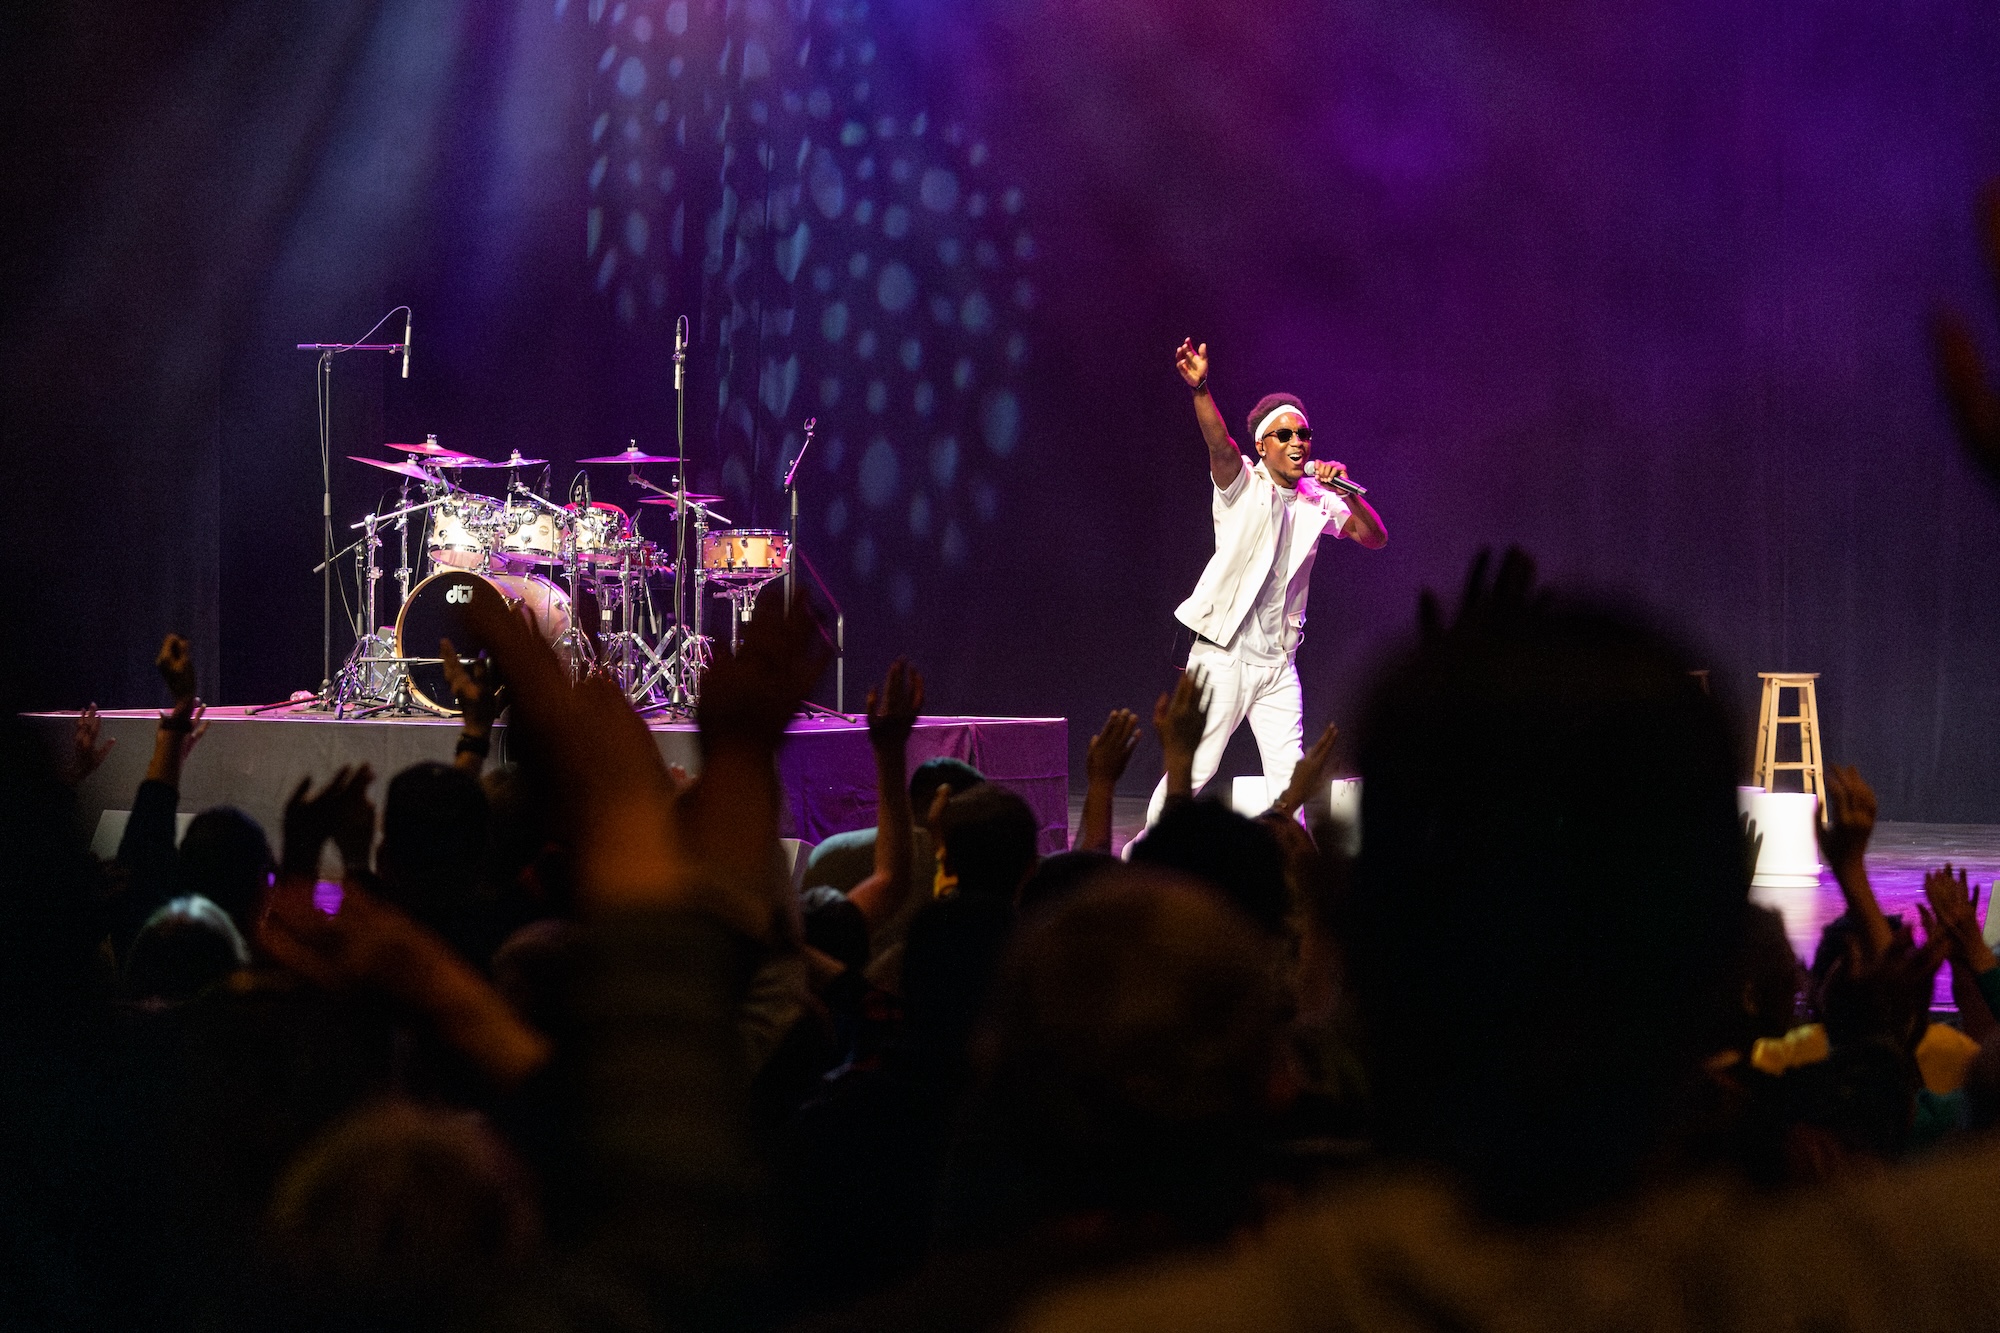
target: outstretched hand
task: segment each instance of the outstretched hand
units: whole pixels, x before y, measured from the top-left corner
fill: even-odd
[[[719,645],[702,679],[697,717],[704,749],[739,744],[762,750],[775,750],[786,728],[830,660],[830,651],[802,596],[787,611],[780,582],[773,582],[757,600],[756,610],[734,653]]]
[[[503,1087],[514,1085],[545,1063],[552,1052],[548,1041],[517,1017],[489,981],[471,969],[443,940],[398,909],[351,883],[344,886],[340,910],[329,918],[315,906],[310,885],[293,879],[274,888],[257,928],[258,941],[267,956],[313,984],[335,992],[380,993],[428,1015],[442,1035]]]
[[[1154,723],[1165,757],[1168,795],[1193,795],[1192,773],[1195,753],[1205,730],[1210,698],[1204,675],[1196,668],[1184,670],[1172,694],[1161,694],[1154,707]]]
[[[505,704],[500,698],[502,687],[490,660],[482,656],[466,661],[460,659],[451,640],[447,637],[439,642],[442,671],[460,706],[465,730],[468,734],[482,735],[488,732]]]
[[[165,636],[156,658],[156,666],[164,682],[168,686],[177,708],[184,702],[192,700],[196,692],[196,681],[190,646],[187,640],[176,634],[170,633]]]
[[[1946,953],[1947,941],[1940,934],[1919,947],[1908,928],[1899,923],[1892,928],[1887,946],[1875,951],[1856,933],[1846,936],[1843,954],[1834,960],[1820,988],[1820,1003],[1830,1039],[1837,1046],[1868,1039],[1885,1039],[1912,1053],[1925,1030],[1937,971]]]
[[[105,739],[100,743],[102,721],[94,701],[80,713],[73,728],[70,782],[75,783],[83,781],[99,768],[116,744],[116,737]]]
[[[882,687],[868,690],[866,706],[868,732],[872,744],[878,748],[905,745],[920,715],[924,697],[924,682],[922,673],[902,658],[898,658],[890,665]]]
[[[1189,388],[1198,388],[1208,378],[1208,356],[1206,344],[1196,345],[1191,338],[1184,340],[1175,353],[1175,367]]]
[[[614,684],[595,675],[573,683],[552,649],[522,615],[499,599],[476,596],[465,612],[467,626],[486,647],[509,690],[517,723],[527,736],[526,755],[549,769],[550,787],[564,796],[562,816],[576,847],[578,885],[586,905],[594,909],[687,905],[692,876],[674,824],[674,795],[661,754],[646,726]]]
[[[1827,767],[1823,824],[1818,827],[1818,838],[1823,855],[1836,871],[1864,863],[1868,843],[1874,827],[1878,807],[1875,794],[1855,766],[1834,764]]]
[[[1087,750],[1086,769],[1089,785],[1113,787],[1123,775],[1137,746],[1139,727],[1138,716],[1129,709],[1120,708],[1111,710],[1101,731],[1092,737]]]
[[[1293,815],[1325,787],[1334,746],[1339,733],[1336,725],[1330,722],[1310,749],[1305,752],[1296,764],[1286,789],[1274,803],[1273,808],[1287,815]]]

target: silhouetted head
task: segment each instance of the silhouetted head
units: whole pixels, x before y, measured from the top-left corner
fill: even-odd
[[[277,1184],[268,1220],[267,1240],[278,1279],[291,1299],[287,1317],[308,1328],[440,1328],[475,1305],[531,1254],[540,1228],[535,1208],[517,1165],[500,1139],[477,1116],[392,1102],[350,1116],[295,1158]]]
[[[953,796],[945,806],[937,825],[941,853],[946,871],[957,878],[960,893],[997,895],[1011,906],[1019,888],[1038,860],[1039,824],[1031,808],[1020,796],[994,784],[982,783]]]
[[[978,1080],[971,1143],[982,1160],[969,1164],[965,1188],[988,1198],[961,1200],[991,1210],[990,1225],[1006,1230],[1063,1215],[1088,1214],[1135,1220],[1180,1241],[1218,1238],[1251,1214],[1270,1122],[1272,1077],[1280,1056],[1283,1011],[1272,980],[1266,940],[1233,907],[1201,886],[1152,868],[1117,867],[1024,924],[1005,958],[974,1048]],[[960,1223],[976,1233],[980,1219],[963,1217]]]
[[[1273,831],[1213,800],[1173,802],[1150,830],[1131,847],[1130,862],[1179,872],[1210,886],[1234,904],[1250,920],[1271,935],[1283,934],[1290,905],[1282,850]]]
[[[1067,899],[1098,875],[1121,864],[1117,858],[1107,853],[1089,850],[1071,850],[1057,853],[1041,860],[1020,888],[1017,901],[1017,909],[1023,913],[1038,911]]]
[[[1461,1173],[1487,1209],[1511,1216],[1551,1215],[1630,1189],[1663,1130],[1671,1100],[1701,1058],[1714,998],[1740,945],[1748,883],[1735,809],[1736,752],[1727,724],[1671,644],[1627,614],[1536,595],[1527,557],[1511,551],[1493,588],[1476,562],[1462,612],[1448,628],[1426,595],[1421,641],[1387,666],[1373,692],[1362,730],[1363,842],[1344,916],[1346,956],[1373,1068],[1380,1145],[1394,1154],[1429,1160]]]
[[[178,854],[179,893],[203,897],[224,910],[244,939],[253,939],[270,873],[276,866],[262,825],[234,806],[216,806],[197,814],[182,837]]]
[[[947,757],[936,757],[919,763],[910,775],[909,788],[912,810],[919,821],[927,815],[938,788],[947,787],[954,793],[963,792],[986,781],[980,771],[964,761]]]
[[[249,950],[229,915],[216,904],[200,896],[182,896],[169,901],[150,916],[135,939],[126,962],[127,994],[133,999],[183,1002],[248,964]]]
[[[926,903],[910,920],[900,967],[906,1043],[910,1049],[952,1064],[963,1059],[972,1028],[989,992],[999,960],[1016,918],[1011,899],[988,893],[960,893]]]
[[[443,763],[423,762],[402,771],[389,784],[382,812],[382,839],[376,857],[386,896],[413,916],[436,929],[446,929],[479,882],[486,850],[488,801],[477,777]]]

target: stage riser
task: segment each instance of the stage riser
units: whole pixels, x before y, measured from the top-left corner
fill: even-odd
[[[417,762],[451,762],[459,730],[456,721],[292,719],[211,710],[208,730],[183,773],[180,809],[194,812],[220,803],[239,806],[262,824],[276,844],[286,798],[303,776],[322,782],[343,765],[368,763],[378,775],[377,799],[389,776]],[[1038,815],[1044,852],[1060,850],[1067,842],[1068,746],[1066,719],[926,718],[914,729],[908,749],[911,766],[940,755],[962,759],[1021,794]],[[803,721],[792,728],[778,760],[785,797],[781,835],[816,842],[833,833],[874,824],[876,778],[864,725]],[[121,711],[103,716],[103,735],[118,742],[101,768],[78,787],[78,811],[86,836],[104,809],[128,809],[151,758],[157,723],[152,713]],[[663,758],[698,773],[701,757],[694,727],[682,724],[651,728]],[[75,714],[37,714],[29,718],[66,754]],[[495,728],[492,759],[506,758],[506,727]]]

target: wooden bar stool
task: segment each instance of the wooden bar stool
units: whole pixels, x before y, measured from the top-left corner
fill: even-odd
[[[1759,672],[1762,686],[1756,753],[1752,778],[1752,784],[1773,792],[1776,775],[1786,770],[1800,773],[1803,791],[1824,800],[1824,769],[1815,689],[1816,673]],[[1780,762],[1777,758],[1779,728],[1791,724],[1799,729],[1799,760]],[[1795,689],[1798,695],[1797,713],[1782,713],[1782,692]]]

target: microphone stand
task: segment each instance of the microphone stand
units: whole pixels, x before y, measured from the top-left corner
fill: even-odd
[[[802,711],[808,716],[829,717],[851,722],[857,720],[844,712],[844,613],[798,544],[799,498],[795,480],[802,461],[814,438],[817,418],[809,418],[804,424],[804,441],[783,478],[789,501],[789,525],[785,575],[785,603],[788,614],[794,600],[797,561],[804,560],[808,571],[835,613],[836,632],[830,642],[835,651],[836,677],[836,706],[831,710],[808,700],[802,703]]]
[[[357,350],[403,354],[408,346],[406,325],[406,340],[398,343],[305,343],[296,345],[296,350],[311,350],[318,353],[316,375],[322,470],[322,506],[323,562],[317,571],[322,574],[323,626],[323,678],[313,706],[321,711],[335,706],[331,657],[331,586],[335,561],[330,481],[331,387],[333,357],[343,352]]]

